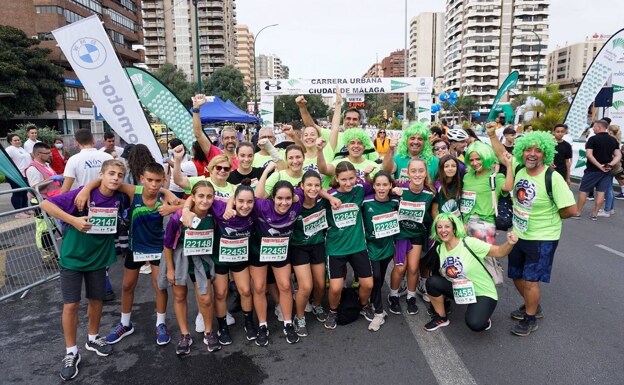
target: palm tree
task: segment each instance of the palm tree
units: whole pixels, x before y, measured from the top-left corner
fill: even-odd
[[[471,96],[460,95],[458,96],[454,105],[452,105],[447,101],[442,103],[443,108],[448,111],[453,115],[458,114],[458,120],[470,120],[471,113],[479,109],[479,103],[477,99]]]
[[[534,130],[546,131],[550,131],[555,125],[563,122],[569,106],[568,98],[559,91],[559,84],[548,84],[543,91],[532,92],[534,93],[530,94],[542,103],[532,107],[528,111],[533,111],[537,113],[535,117],[528,122],[528,124],[532,125]]]

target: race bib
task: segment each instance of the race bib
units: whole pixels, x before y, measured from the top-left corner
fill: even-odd
[[[310,237],[316,233],[328,227],[326,216],[326,211],[327,210],[323,209],[318,212],[310,215],[302,219],[303,224],[303,228],[304,234],[308,237]]]
[[[286,260],[287,256],[288,249],[289,237],[262,237],[260,252],[260,262],[280,262]]]
[[[219,262],[244,262],[248,260],[248,255],[249,251],[248,244],[248,238],[233,239],[229,239],[221,238],[219,248]]]
[[[412,202],[401,200],[399,206],[398,216],[398,220],[403,221],[411,221],[419,223],[422,223],[426,209],[426,202]]]
[[[408,172],[407,168],[402,168],[400,171],[399,175],[399,179],[406,178],[408,178]]]
[[[162,252],[154,253],[149,253],[133,252],[133,261],[136,262],[140,262],[151,261],[160,260],[162,255]]]
[[[512,221],[514,229],[522,233],[526,232],[528,229],[529,213],[514,206],[513,210],[513,214]]]
[[[378,239],[386,237],[391,236],[400,232],[399,226],[398,213],[395,211],[390,213],[373,216],[372,221],[374,229],[374,234],[376,239]]]
[[[185,230],[184,245],[184,256],[201,255],[212,254],[214,233],[213,230],[194,230],[189,229]]]
[[[334,222],[338,228],[343,228],[355,225],[356,224],[357,216],[359,211],[359,207],[353,203],[346,203],[341,205],[338,209],[332,209],[332,213]]]
[[[476,297],[473,282],[467,279],[455,279],[452,283],[453,292],[454,296],[455,303],[459,305],[463,304],[467,304],[476,303]]]
[[[475,206],[476,198],[476,192],[470,191],[463,191],[462,194],[460,204],[460,212],[464,214],[470,213],[474,206]]]
[[[117,230],[117,216],[118,208],[105,208],[89,207],[89,221],[92,225],[91,229],[86,233],[93,234],[115,234]]]

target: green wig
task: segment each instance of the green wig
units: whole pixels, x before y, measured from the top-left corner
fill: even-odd
[[[453,226],[454,230],[454,235],[458,238],[465,238],[467,235],[464,224],[458,216],[454,214],[449,212],[445,212],[437,215],[433,222],[431,229],[431,238],[437,242],[442,243],[436,231],[437,223],[442,220],[446,220],[450,221]]]
[[[430,129],[424,124],[420,122],[417,122],[406,129],[402,134],[401,138],[398,143],[398,147],[397,152],[400,156],[405,157],[410,157],[407,142],[410,137],[417,136],[422,138],[424,142],[422,152],[420,155],[420,157],[428,161],[433,155],[432,149],[430,144],[428,140],[430,133]]]
[[[351,128],[345,130],[343,134],[343,142],[346,147],[353,140],[359,140],[363,145],[365,149],[374,148],[373,144],[371,140],[367,134],[366,131],[360,128]]]
[[[527,149],[533,147],[537,147],[543,152],[544,156],[543,162],[545,166],[553,163],[557,143],[551,133],[540,131],[534,131],[524,135],[524,136],[516,139],[514,146],[513,155],[518,164],[523,165],[525,164],[523,158],[523,152]]]
[[[480,141],[475,141],[466,149],[465,156],[465,160],[466,166],[470,171],[474,171],[470,165],[469,159],[471,152],[476,152],[481,159],[482,163],[482,167],[488,169],[492,167],[496,162],[497,164],[497,159],[493,149],[487,144]]]

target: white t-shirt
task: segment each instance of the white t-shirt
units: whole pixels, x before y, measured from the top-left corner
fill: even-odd
[[[32,139],[27,139],[24,143],[24,150],[30,154],[32,154],[33,150],[33,146],[38,142],[40,142],[39,140],[35,141],[30,140]]]
[[[28,180],[28,182],[31,187],[45,180],[45,177],[35,167],[29,167],[26,171],[26,176]],[[51,175],[55,175],[56,174],[47,163],[46,163],[42,165],[43,167],[50,171]]]
[[[115,151],[117,154],[117,156],[121,156],[123,152],[124,148],[123,147],[115,146]],[[104,152],[106,149],[107,148],[103,147],[98,150]]]
[[[107,160],[113,159],[111,155],[97,150],[94,148],[84,148],[77,154],[70,157],[67,162],[64,173],[64,177],[74,178],[75,180],[71,188],[72,190],[80,186],[86,185],[86,184],[99,177],[99,173],[103,162]]]
[[[10,145],[5,149],[7,153],[15,164],[22,175],[25,176],[24,172],[25,168],[29,165],[32,159],[29,153],[25,149],[21,147],[17,147]]]

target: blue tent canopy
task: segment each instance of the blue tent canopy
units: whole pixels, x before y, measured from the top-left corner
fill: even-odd
[[[252,115],[247,114],[240,110],[238,111],[227,105],[223,100],[216,96],[215,96],[213,101],[209,101],[200,107],[200,117],[202,123],[225,123],[229,122],[242,123],[258,123],[259,119]]]

